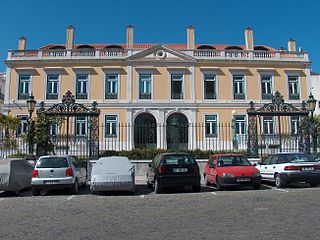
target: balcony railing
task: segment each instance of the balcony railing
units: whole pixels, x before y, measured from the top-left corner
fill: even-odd
[[[251,51],[245,50],[222,50],[200,49],[189,50],[183,49],[182,52],[198,59],[228,60],[236,60],[275,61],[309,61],[308,54],[309,53],[300,51],[296,52],[282,51],[267,51],[255,50]],[[28,60],[51,59],[122,59],[130,55],[127,50],[119,49],[60,49],[56,50],[12,50],[8,52],[8,60]],[[137,49],[133,52],[136,53],[143,51],[143,49]]]
[[[58,93],[46,93],[46,99],[50,100],[57,99],[58,99]]]
[[[108,99],[117,99],[118,98],[118,94],[116,93],[105,93],[105,98]]]
[[[151,99],[151,93],[140,93],[139,95],[139,99]]]
[[[88,99],[88,94],[86,93],[76,93],[76,99]]]
[[[234,99],[238,100],[241,99],[241,100],[245,99],[245,93],[234,93]]]

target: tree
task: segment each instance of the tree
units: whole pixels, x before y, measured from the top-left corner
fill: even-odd
[[[4,115],[1,115],[0,118],[0,127],[4,134],[4,140],[3,142],[5,147],[8,148],[12,147],[16,147],[16,131],[21,121],[20,118],[9,115],[8,116]]]

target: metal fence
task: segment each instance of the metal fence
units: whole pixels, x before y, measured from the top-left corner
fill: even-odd
[[[140,124],[133,124],[127,123],[99,125],[99,153],[111,151],[128,151],[134,149],[165,149],[175,151],[200,149],[198,150],[219,152],[223,151],[234,152],[243,152],[247,151],[247,125],[243,125],[240,130],[233,122],[216,124],[215,123],[205,124],[178,124],[173,125],[159,124],[150,124],[146,123]],[[81,124],[81,131],[76,128],[80,125],[74,124],[70,126],[68,138],[64,129],[57,127],[53,133],[52,128],[48,126],[52,147],[53,153],[58,154],[70,154],[85,158],[90,157],[91,138],[87,128]],[[275,132],[271,135],[264,135],[262,134],[257,136],[257,143],[260,155],[282,151],[289,152],[294,152],[299,151],[299,138],[296,134],[285,133],[279,134]],[[0,129],[0,157],[12,157],[24,154],[29,154],[29,145],[27,139],[26,134],[19,135],[15,132],[8,133],[5,129]],[[35,145],[33,154],[37,155],[37,147]]]

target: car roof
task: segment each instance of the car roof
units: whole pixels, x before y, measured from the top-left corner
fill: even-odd
[[[160,153],[158,154],[164,156],[171,155],[191,155],[191,153],[179,152],[169,152],[165,153]]]
[[[233,153],[235,154],[232,153],[230,154],[212,154],[209,156],[245,156],[243,154],[239,154]]]

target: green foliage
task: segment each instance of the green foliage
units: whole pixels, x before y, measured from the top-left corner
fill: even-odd
[[[41,114],[40,116],[39,114],[36,120],[34,132],[34,143],[36,144],[37,148],[37,156],[44,155],[51,153],[53,153],[54,149],[54,144],[53,144],[49,135],[49,127],[52,122],[51,118],[46,117],[46,116]]]
[[[5,134],[3,147],[6,148],[15,148],[16,146],[16,137],[15,132],[20,123],[20,118],[9,115],[8,116],[4,115],[0,115],[0,128],[1,126],[4,130]]]
[[[154,158],[157,154],[162,153],[171,152],[173,151],[162,149],[132,149],[134,150],[126,151],[105,151],[101,153],[100,152],[100,157],[109,156],[125,156],[132,160],[150,160]],[[248,155],[246,151],[241,152],[223,151],[215,151],[217,152],[209,151],[204,151],[199,149],[191,150],[182,149],[177,152],[186,152],[192,154],[195,159],[208,159],[210,155],[214,154],[223,153],[239,153],[244,155]]]

